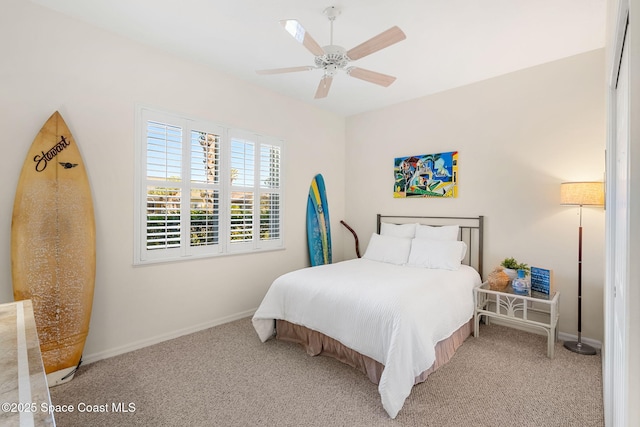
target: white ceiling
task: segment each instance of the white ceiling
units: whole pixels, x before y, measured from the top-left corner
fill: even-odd
[[[78,18],[127,37],[211,66],[258,85],[345,116],[379,108],[603,47],[605,43],[606,0],[394,0],[220,0],[31,0],[36,3]],[[321,46],[329,45],[330,23],[322,11],[329,6],[336,6],[342,11],[334,23],[334,43],[348,50],[397,24],[408,36],[405,40],[350,64],[398,77],[392,85],[385,88],[340,73],[335,77],[328,98],[313,100],[322,70],[275,75],[257,75],[254,70],[313,65],[313,55],[291,37],[277,21],[284,19],[297,19]]]

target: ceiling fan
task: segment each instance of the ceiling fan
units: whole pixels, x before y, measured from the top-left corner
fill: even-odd
[[[323,11],[331,23],[331,32],[330,45],[322,47],[309,35],[298,21],[292,19],[279,21],[280,23],[292,36],[315,56],[315,66],[303,66],[284,68],[261,70],[255,71],[259,74],[275,74],[323,69],[323,74],[315,95],[315,99],[327,97],[334,76],[338,70],[343,70],[350,76],[386,87],[393,83],[396,78],[392,76],[353,66],[348,66],[349,62],[357,60],[405,39],[406,35],[399,27],[395,26],[385,31],[357,46],[347,51],[343,47],[333,44],[333,22],[340,13],[336,7],[330,6]]]

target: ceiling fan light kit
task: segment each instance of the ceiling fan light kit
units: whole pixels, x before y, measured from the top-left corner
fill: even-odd
[[[327,97],[333,78],[339,70],[345,71],[347,75],[382,86],[387,87],[395,81],[395,77],[373,71],[352,66],[348,66],[350,62],[360,59],[405,39],[406,35],[399,27],[395,26],[385,31],[346,52],[343,47],[333,44],[333,22],[340,13],[338,8],[330,6],[323,11],[331,23],[330,40],[330,45],[322,47],[310,36],[299,22],[293,19],[279,21],[285,30],[315,56],[314,62],[315,66],[303,66],[262,70],[255,71],[259,74],[265,75],[314,70],[319,69],[324,70],[315,95],[316,99]]]

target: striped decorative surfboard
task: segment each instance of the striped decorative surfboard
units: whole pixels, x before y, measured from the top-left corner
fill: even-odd
[[[309,191],[307,207],[307,234],[311,265],[314,266],[332,263],[332,257],[331,238],[329,213],[324,180],[322,175],[318,174],[312,180]]]

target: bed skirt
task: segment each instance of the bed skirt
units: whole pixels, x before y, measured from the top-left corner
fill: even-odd
[[[276,338],[280,340],[295,343],[302,345],[310,356],[323,355],[332,357],[363,372],[373,383],[378,384],[383,371],[384,365],[369,357],[361,354],[345,346],[338,341],[319,332],[282,320],[276,320]],[[425,381],[430,374],[450,360],[456,351],[473,331],[473,317],[457,330],[449,337],[437,343],[435,350],[436,359],[432,366],[415,378],[415,384]]]

